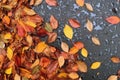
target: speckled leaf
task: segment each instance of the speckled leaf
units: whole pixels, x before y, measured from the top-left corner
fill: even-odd
[[[45,0],[48,5],[51,6],[57,6],[58,5],[57,0]]]
[[[76,72],[72,72],[67,75],[72,79],[76,79],[80,77],[79,76]]]
[[[115,56],[113,56],[112,58],[111,56],[111,61],[114,63],[120,63],[120,58]]]
[[[68,52],[69,51],[69,47],[67,43],[63,42],[61,42],[61,47],[63,51]]]
[[[107,80],[118,80],[118,76],[116,75],[113,75],[109,76]]]
[[[108,18],[107,16],[106,21],[112,24],[116,24],[120,23],[120,18],[117,16],[111,16],[109,17]]]
[[[89,3],[85,3],[86,7],[89,11],[93,11],[93,8],[91,4]]]
[[[63,30],[64,34],[67,38],[72,39],[73,37],[73,30],[70,26],[66,24]]]
[[[53,29],[57,29],[58,27],[58,22],[56,18],[52,15],[51,14],[50,21],[51,26]]]
[[[92,42],[96,45],[101,45],[99,38],[95,37],[92,37]]]
[[[78,67],[81,72],[87,72],[87,66],[85,62],[81,61],[77,61],[76,64],[77,62]]]
[[[91,33],[93,29],[93,25],[92,23],[88,18],[87,20],[86,27]]]
[[[73,28],[79,28],[80,26],[80,25],[79,21],[73,18],[71,18],[68,20],[70,24]]]
[[[97,69],[101,66],[101,62],[93,62],[91,66],[91,69]]]
[[[79,6],[83,7],[85,2],[84,0],[76,0],[76,4]]]
[[[62,67],[64,65],[65,61],[64,57],[63,56],[59,56],[61,57],[58,57],[58,62],[60,67]]]
[[[82,56],[84,57],[88,57],[88,50],[87,52],[86,48],[82,48],[81,51]]]

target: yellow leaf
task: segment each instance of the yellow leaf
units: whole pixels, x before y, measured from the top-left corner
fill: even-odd
[[[61,45],[62,50],[66,52],[70,51],[69,50],[69,46],[64,42],[62,42]]]
[[[100,45],[100,42],[98,38],[96,37],[92,37],[92,42],[96,45]]]
[[[93,64],[92,62],[91,69],[97,69],[101,66],[101,62],[94,62]]]
[[[64,57],[62,56],[61,55],[58,59],[59,66],[62,67],[64,65],[65,61]]]
[[[12,67],[11,67],[5,70],[6,75],[7,74],[11,74],[12,72]]]
[[[26,46],[24,47],[23,47],[22,52],[23,54],[25,50],[29,49],[30,48]]]
[[[21,77],[17,74],[15,74],[14,80],[21,80]]]
[[[74,46],[71,48],[70,49],[69,53],[71,54],[75,54],[80,50]]]
[[[89,11],[93,11],[93,8],[91,4],[87,3],[85,3],[86,7]]]
[[[88,51],[84,48],[82,48],[81,53],[83,57],[87,57],[88,55]]]
[[[88,19],[87,18],[86,28],[91,32],[93,30],[93,26],[92,22]]]
[[[63,30],[64,34],[67,38],[72,39],[73,35],[73,30],[70,26],[66,24]]]
[[[26,7],[22,10],[25,12],[27,13],[25,14],[31,15],[35,15],[37,13],[32,9],[30,9]]]
[[[4,35],[4,39],[11,39],[12,37],[12,36],[9,32]]]
[[[29,34],[26,38],[27,43],[28,41],[29,46],[31,46],[33,42],[33,40],[31,36]]]
[[[35,50],[36,53],[40,53],[44,51],[43,50],[47,47],[47,44],[44,42],[39,42],[37,46],[36,46],[34,50]]]
[[[76,4],[79,6],[83,7],[84,6],[84,2],[86,1],[82,0],[76,0]]]
[[[58,76],[60,78],[66,78],[67,77],[67,73],[63,72],[61,73],[59,73]]]
[[[13,55],[13,50],[9,47],[7,47],[7,56],[9,59],[10,61],[12,59]]]
[[[36,61],[31,65],[31,69],[32,68],[38,65],[39,63],[39,59],[34,60]]]
[[[85,62],[81,61],[78,61],[76,62],[78,66],[78,69],[82,72],[87,72],[87,66]]]
[[[27,21],[24,23],[34,28],[37,26],[34,22],[31,21]]]
[[[73,72],[72,72],[69,74],[68,75],[71,79],[75,79],[79,78],[79,75],[77,73]]]

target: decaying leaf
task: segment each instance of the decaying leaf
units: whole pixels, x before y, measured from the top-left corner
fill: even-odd
[[[10,61],[12,59],[13,55],[13,50],[9,47],[7,47],[7,56],[9,59]]]
[[[82,42],[78,41],[79,42],[75,42],[74,45],[77,49],[81,49],[85,46],[84,45]]]
[[[57,6],[58,5],[57,0],[45,0],[48,5],[51,6]]]
[[[82,72],[87,72],[87,66],[85,62],[81,61],[78,61],[76,62],[78,66],[78,69]]]
[[[71,54],[75,54],[80,50],[74,46],[71,48],[70,47],[69,53]]]
[[[21,80],[21,79],[20,75],[16,74],[15,75],[14,80]]]
[[[76,4],[79,6],[83,7],[85,2],[84,0],[76,0]]]
[[[49,34],[48,35],[48,43],[50,43],[54,42],[57,38],[57,33],[53,32]]]
[[[71,79],[75,79],[79,78],[79,75],[77,73],[73,72],[69,73],[68,75]]]
[[[58,57],[58,62],[60,67],[62,67],[64,65],[65,61],[64,57],[63,56],[59,56],[61,57]]]
[[[115,56],[113,56],[112,58],[111,56],[111,61],[114,63],[120,63],[120,58]]]
[[[79,21],[73,18],[71,18],[68,20],[70,24],[73,28],[77,28],[81,26],[80,25]]]
[[[35,0],[34,6],[35,5],[36,6],[41,4],[43,0]]]
[[[118,80],[118,76],[116,75],[113,75],[109,76],[107,80]]]
[[[93,62],[91,66],[91,69],[97,69],[101,66],[101,62]]]
[[[99,46],[100,45],[101,45],[99,38],[95,37],[92,37],[92,41],[94,44]]]
[[[87,57],[88,55],[88,50],[87,52],[86,48],[82,48],[81,51],[81,53],[83,57]]]
[[[69,47],[67,43],[63,42],[61,42],[61,47],[63,51],[68,52],[69,51]]]
[[[11,74],[12,72],[12,67],[11,67],[5,70],[6,75],[7,74]]]
[[[106,18],[106,21],[112,24],[116,24],[120,23],[120,18],[117,16],[110,16]]]
[[[86,7],[89,11],[93,11],[93,8],[91,4],[89,3],[85,3]]]
[[[63,30],[64,34],[67,38],[72,39],[73,37],[73,30],[70,26],[66,24]]]
[[[91,33],[93,29],[93,25],[92,23],[88,18],[87,20],[86,27]]]
[[[47,46],[47,44],[45,42],[42,42],[38,43],[39,44],[35,47],[34,51],[37,53],[39,53],[43,52],[43,51]]]
[[[50,19],[50,23],[53,29],[57,29],[58,27],[58,22],[56,18],[52,15],[51,15]]]

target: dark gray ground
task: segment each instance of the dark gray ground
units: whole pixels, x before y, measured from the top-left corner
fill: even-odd
[[[120,57],[120,24],[114,25],[112,25],[106,22],[105,19],[107,17],[113,15],[119,16],[120,18],[120,1],[116,0],[85,0],[85,2],[87,2],[91,4],[93,6],[94,10],[93,12],[88,11],[85,7],[79,7],[75,4],[75,0],[58,0],[59,7],[51,7],[46,4],[45,1],[40,5],[34,8],[38,14],[39,12],[39,14],[44,17],[45,21],[49,21],[50,15],[53,15],[58,19],[59,23],[59,28],[56,30],[61,40],[67,42],[69,45],[70,41],[64,36],[63,32],[63,28],[65,24],[68,24],[68,19],[71,18],[75,18],[80,21],[81,25],[81,27],[76,29],[74,29],[74,36],[73,41],[80,41],[84,42],[85,46],[87,49],[89,53],[89,57],[87,58],[83,58],[80,54],[80,59],[84,60],[90,68],[90,65],[90,64],[95,61],[99,61],[103,62],[101,67],[99,69],[95,70],[91,70],[89,69],[87,73],[85,74],[81,74],[81,76],[83,79],[84,80],[107,80],[108,76],[109,76],[112,74],[117,74],[117,70],[120,69],[120,64],[115,64],[110,61],[110,57],[114,55]],[[94,28],[93,32],[90,32],[85,28],[86,18],[90,19],[93,23],[94,24]],[[91,36],[95,36],[99,38],[101,43],[101,46],[97,46],[93,44],[91,40]],[[58,39],[54,45],[58,47],[60,44],[60,43]],[[99,75],[96,74],[99,73]]]

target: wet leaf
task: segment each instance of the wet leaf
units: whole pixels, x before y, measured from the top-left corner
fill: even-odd
[[[68,74],[64,72],[62,72],[58,74],[58,77],[61,78],[66,78]]]
[[[63,51],[68,52],[69,51],[69,47],[67,43],[63,42],[61,42],[61,47]]]
[[[91,33],[93,29],[93,25],[92,23],[88,18],[87,20],[86,27]]]
[[[72,54],[76,54],[79,50],[79,49],[73,46],[72,49],[71,47],[69,53]]]
[[[85,3],[86,7],[89,11],[93,11],[93,8],[91,4],[89,3]]]
[[[43,41],[44,42],[39,42],[37,46],[36,46],[34,50],[35,50],[36,53],[40,53],[44,51],[43,50],[47,47],[47,44]]]
[[[78,69],[82,72],[87,72],[87,66],[85,62],[81,61],[78,61],[76,62],[78,66]]]
[[[46,23],[45,28],[48,32],[52,32],[53,30],[51,25],[49,24],[51,23]]]
[[[112,24],[116,24],[120,23],[120,18],[117,16],[110,16],[106,18],[106,21]]]
[[[75,79],[79,78],[79,76],[76,72],[72,72],[69,74],[68,75],[71,79]]]
[[[82,42],[78,41],[79,42],[75,42],[74,45],[77,49],[81,49],[85,46],[84,45]]]
[[[73,30],[70,26],[66,24],[63,30],[64,34],[67,38],[72,39],[73,37]]]
[[[7,47],[7,56],[9,59],[10,61],[12,59],[13,55],[13,50],[9,47]]]
[[[58,5],[57,0],[45,0],[48,5],[51,6],[57,6]]]
[[[112,58],[111,56],[111,61],[114,63],[120,63],[120,58],[115,56],[113,56]]]
[[[7,74],[11,74],[12,72],[12,67],[11,67],[5,70],[6,75]]]
[[[91,66],[91,69],[97,69],[101,66],[101,62],[93,62]]]
[[[88,50],[87,52],[86,48],[82,48],[81,51],[82,56],[84,57],[88,57]]]
[[[85,2],[84,0],[76,0],[76,4],[79,6],[83,7]]]
[[[34,6],[37,6],[41,4],[43,0],[35,0]]]
[[[79,28],[80,26],[80,25],[79,21],[73,18],[70,18],[69,21],[70,25],[74,28]]]
[[[51,26],[53,29],[57,29],[58,27],[58,22],[56,18],[52,15],[51,14],[50,21]]]
[[[109,76],[107,80],[118,80],[118,79],[117,75],[113,75]]]
[[[36,13],[34,10],[26,7],[22,10],[28,15],[35,15]]]
[[[49,34],[48,33],[48,38],[47,42],[50,43],[54,42],[57,38],[57,33],[53,32]]]
[[[38,65],[39,63],[39,59],[34,60],[36,61],[31,65],[31,69],[32,68]]]
[[[10,18],[8,16],[4,16],[2,20],[3,20],[4,23],[9,24],[10,24]]]
[[[14,80],[21,80],[21,79],[20,75],[16,74],[15,75]]]
[[[12,37],[11,33],[7,32],[9,33],[7,33],[4,35],[4,39],[11,39]]]
[[[96,37],[92,37],[92,41],[94,44],[100,46],[98,45],[102,45],[101,44],[98,38]]]
[[[58,57],[58,62],[60,67],[62,67],[64,65],[65,61],[64,57],[63,56],[59,56],[61,57]]]

